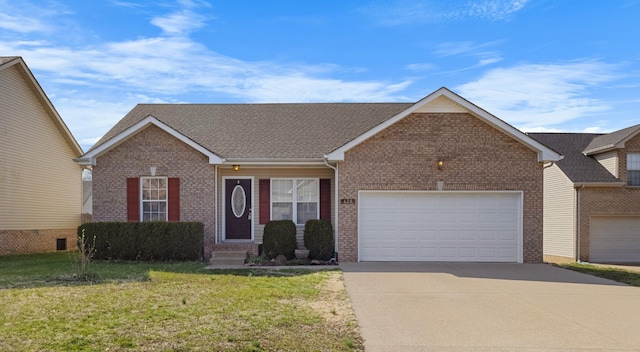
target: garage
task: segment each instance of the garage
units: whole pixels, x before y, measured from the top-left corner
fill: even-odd
[[[358,225],[359,261],[448,261],[471,262],[522,262],[522,192],[517,191],[491,192],[470,192],[442,191],[438,192],[418,191],[360,191],[358,198]]]
[[[592,262],[627,263],[632,262],[636,263],[640,262],[640,217],[634,216],[592,216],[590,222],[590,253],[589,260]]]

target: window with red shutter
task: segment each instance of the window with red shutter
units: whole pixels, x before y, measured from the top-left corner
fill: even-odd
[[[127,222],[140,222],[140,193],[139,178],[127,178]]]
[[[320,219],[331,221],[331,179],[320,179]]]
[[[180,221],[180,182],[179,178],[168,178],[168,221],[172,221],[176,222]]]
[[[270,219],[270,209],[271,205],[270,200],[270,179],[260,179],[259,182],[259,195],[260,199],[259,204],[259,224],[266,224]]]

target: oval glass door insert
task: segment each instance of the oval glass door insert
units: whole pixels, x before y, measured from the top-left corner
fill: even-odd
[[[246,206],[246,195],[244,190],[241,185],[236,185],[233,190],[231,196],[231,207],[234,215],[239,218],[244,214]]]

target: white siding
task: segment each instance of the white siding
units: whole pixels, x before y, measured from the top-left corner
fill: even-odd
[[[575,227],[576,217],[575,190],[572,183],[560,169],[556,164],[544,170],[544,207],[543,230],[543,254],[548,255],[559,256],[571,258],[575,258]]]
[[[605,153],[599,154],[594,156],[594,158],[610,172],[614,177],[619,177],[618,166],[618,162],[617,151],[613,151]]]
[[[254,176],[254,181],[252,193],[254,205],[252,210],[254,222],[254,241],[257,243],[262,243],[264,224],[259,224],[260,204],[259,179],[284,178],[312,178],[331,179],[331,222],[335,225],[335,198],[334,170],[327,167],[322,168],[247,168],[241,166],[237,173],[230,168],[219,168],[218,199],[218,211],[217,218],[219,238],[222,238],[223,225],[222,216],[222,208],[224,205],[224,195],[222,192],[222,176]],[[297,237],[298,247],[303,244],[304,225],[297,225]]]
[[[0,230],[25,230],[73,228],[79,225],[82,202],[81,168],[71,159],[77,157],[48,113],[15,66],[0,70],[0,136]]]

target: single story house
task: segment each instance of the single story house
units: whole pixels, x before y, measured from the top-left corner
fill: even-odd
[[[298,225],[300,243],[305,220],[325,217],[333,223],[339,261],[450,261],[541,262],[543,258],[543,166],[560,160],[560,154],[446,88],[441,88],[415,103],[202,104],[139,104],[77,161],[93,170],[93,221],[202,221],[205,225],[205,259],[214,251],[243,249],[255,255],[266,222],[273,219],[290,219]]]
[[[0,56],[0,255],[42,252],[76,248],[77,228],[81,222],[82,198],[82,168],[72,160],[81,156],[83,151],[21,56]]]
[[[530,136],[562,154],[565,158],[544,170],[544,254],[545,260],[556,262],[560,261],[609,262],[617,263],[632,262],[640,263],[640,125],[636,125],[607,134],[577,133],[529,133]]]

